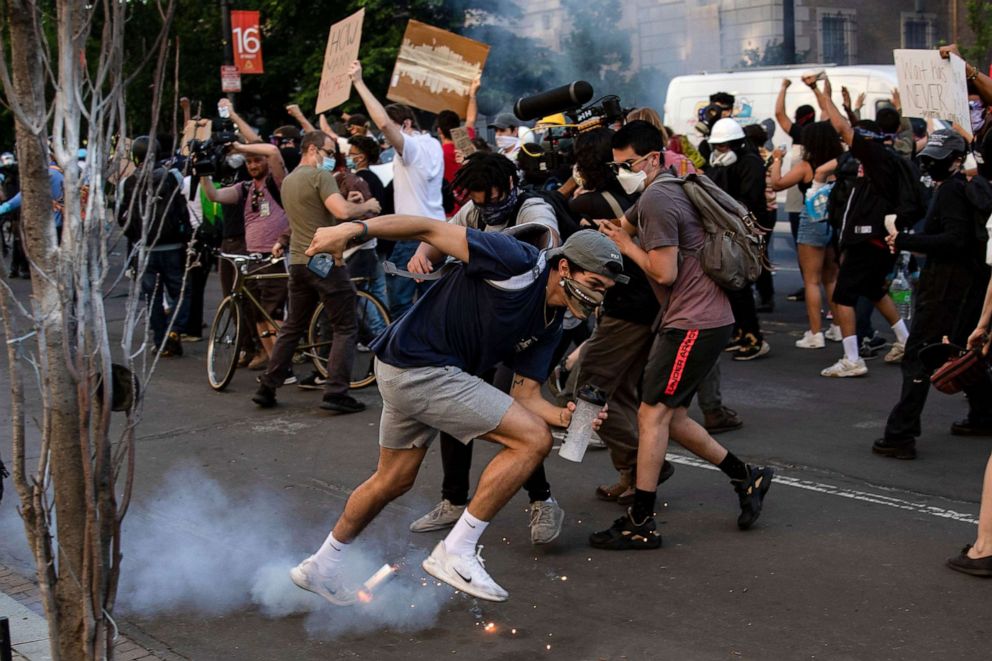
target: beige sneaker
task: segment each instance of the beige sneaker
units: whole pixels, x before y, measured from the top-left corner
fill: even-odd
[[[898,363],[902,361],[905,353],[905,344],[900,342],[894,342],[891,348],[883,358],[886,363]]]
[[[843,357],[831,366],[821,371],[821,376],[840,378],[861,376],[868,373],[867,367],[864,360],[859,357],[856,361],[851,361]]]
[[[409,528],[411,532],[429,532],[446,529],[452,527],[458,520],[466,507],[465,505],[453,505],[449,500],[443,499],[430,511],[410,524]]]

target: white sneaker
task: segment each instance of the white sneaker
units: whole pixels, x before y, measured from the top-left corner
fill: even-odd
[[[825,339],[835,342],[840,342],[843,340],[843,336],[841,330],[837,324],[831,324],[827,331],[824,334]]]
[[[422,563],[422,567],[427,573],[461,591],[480,599],[498,602],[506,601],[509,595],[507,591],[497,584],[485,570],[481,554],[482,546],[478,546],[477,553],[458,556],[448,553],[443,539]]]
[[[820,349],[825,347],[824,332],[813,333],[808,329],[804,334],[803,338],[795,342],[795,346],[802,349]]]
[[[837,377],[841,378],[862,376],[868,372],[868,370],[864,360],[859,357],[856,361],[851,361],[843,357],[831,366],[821,371],[821,376],[830,377]]]
[[[345,585],[343,577],[340,572],[323,573],[311,556],[289,571],[290,577],[294,584],[303,589],[319,595],[334,605],[343,606],[352,605],[356,600],[356,590]]]
[[[560,535],[565,515],[564,511],[553,498],[545,501],[539,501],[531,503],[530,518],[530,524],[532,544],[547,544],[555,540]]]
[[[466,507],[465,505],[453,505],[448,499],[443,499],[430,511],[410,524],[409,528],[411,532],[428,532],[446,529],[452,527],[458,520]]]
[[[905,344],[897,341],[893,343],[891,348],[883,358],[886,363],[898,363],[903,360],[905,349]]]

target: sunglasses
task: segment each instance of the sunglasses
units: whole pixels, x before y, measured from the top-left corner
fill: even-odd
[[[253,213],[258,213],[260,209],[260,205],[264,197],[264,193],[261,189],[253,188],[250,203],[251,209]]]
[[[610,162],[607,164],[615,175],[620,173],[621,169],[623,171],[631,172],[635,166],[648,158],[648,157],[657,152],[650,152],[642,157],[633,161]]]

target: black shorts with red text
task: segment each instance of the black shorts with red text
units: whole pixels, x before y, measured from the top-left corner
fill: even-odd
[[[663,404],[670,408],[687,407],[702,381],[713,368],[732,335],[733,325],[709,329],[662,329],[654,341],[644,372],[641,401],[649,405]]]

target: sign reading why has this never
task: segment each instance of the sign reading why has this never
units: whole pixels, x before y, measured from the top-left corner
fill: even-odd
[[[964,60],[952,54],[949,59],[943,59],[937,50],[920,50],[898,49],[893,51],[898,80],[903,115],[907,117],[942,119],[955,122],[966,130],[971,128]]]
[[[357,12],[331,26],[326,47],[315,112],[319,114],[331,109],[347,101],[351,92],[351,80],[348,74],[349,65],[358,58],[365,10],[362,8]]]
[[[469,87],[474,79],[481,74],[489,52],[489,46],[467,38],[411,19],[407,25],[386,98],[424,110],[436,113],[446,109],[453,110],[464,120],[467,111]]]

